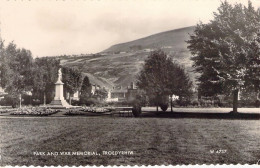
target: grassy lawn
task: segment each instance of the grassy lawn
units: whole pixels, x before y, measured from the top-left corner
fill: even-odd
[[[160,164],[195,164],[210,163],[214,164],[219,163],[244,163],[255,164],[260,158],[260,127],[259,120],[239,120],[217,119],[179,118],[158,118],[154,117],[144,118],[125,118],[100,116],[102,117],[64,117],[12,118],[0,118],[0,138],[1,156],[0,165],[85,165],[89,164],[102,165],[113,164],[111,165]],[[134,155],[125,155],[109,156],[105,155],[95,156],[35,156],[33,152],[87,151],[100,152],[105,151],[118,151],[125,150],[134,151]],[[211,153],[210,150],[226,150],[226,153]]]

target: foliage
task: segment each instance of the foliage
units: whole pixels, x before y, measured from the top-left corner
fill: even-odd
[[[167,110],[169,106],[168,103],[162,103],[161,102],[160,107],[164,113],[165,111],[166,113],[166,109]]]
[[[89,101],[91,97],[91,91],[92,87],[90,82],[88,76],[85,76],[83,80],[80,92],[81,93],[80,96],[80,103],[82,104],[89,105],[90,102]]]
[[[32,73],[33,77],[33,93],[34,97],[38,97],[43,103],[43,98],[45,93],[47,102],[48,104],[53,98],[53,94],[55,87],[55,83],[57,80],[58,74],[58,70],[60,66],[60,61],[54,58],[44,57],[40,58],[37,58],[35,59]]]
[[[94,96],[93,94],[93,98],[95,98],[101,101],[103,101],[107,96],[107,90],[105,88],[101,88],[96,90]]]
[[[12,106],[13,108],[17,107],[19,101],[18,97],[14,97],[11,95],[5,95],[3,99],[0,100],[0,105],[5,106]]]
[[[80,70],[76,68],[67,67],[63,67],[62,70],[62,81],[64,84],[64,90],[70,94],[71,95],[75,93],[75,92],[80,90],[81,85],[82,81],[82,74]]]
[[[142,109],[141,111],[142,106],[138,103],[134,104],[133,107],[132,112],[135,117],[139,117],[141,115]]]
[[[193,106],[198,106],[199,104],[200,103],[196,100],[193,100],[192,103]]]
[[[17,48],[17,47],[13,42],[9,44],[6,48],[1,40],[0,45],[0,77],[1,81],[0,82],[0,86],[4,88],[5,92],[7,92],[10,99],[14,99],[13,103],[17,103],[16,99],[17,100],[19,96],[19,94],[23,94],[29,91],[31,91],[32,87],[32,77],[31,73],[32,67],[33,62],[31,61],[33,60],[31,52],[29,50]]]
[[[243,107],[247,106],[248,108],[248,106],[255,107],[259,107],[259,100],[257,99],[257,95],[258,96],[256,92],[249,90],[251,91],[249,91],[245,89],[241,89],[240,92],[240,103]]]
[[[218,12],[214,13],[214,19],[209,22],[211,23],[205,24],[199,23],[195,29],[194,34],[190,35],[190,40],[187,41],[189,50],[190,50],[193,56],[194,66],[197,72],[201,73],[201,75],[198,79],[201,89],[208,89],[208,87],[203,88],[210,83],[210,87],[215,89],[209,92],[211,95],[220,93],[224,90],[234,94],[234,111],[238,111],[236,107],[238,90],[242,88],[253,88],[257,91],[259,91],[260,69],[260,31],[260,12],[254,9],[250,1],[248,3],[248,7],[244,6],[241,4],[230,5],[227,1],[223,1],[218,9]]]
[[[149,99],[149,101],[157,105],[166,103],[165,97],[174,94],[183,97],[189,96],[191,92],[190,92],[192,85],[187,74],[185,72],[183,68],[176,63],[173,63],[172,59],[166,55],[166,53],[161,50],[156,50],[151,52],[144,64],[143,68],[139,74],[137,78],[137,85],[139,89],[144,90]]]

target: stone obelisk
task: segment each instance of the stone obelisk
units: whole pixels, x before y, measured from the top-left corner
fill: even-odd
[[[61,69],[59,69],[58,74],[58,79],[56,83],[55,84],[55,95],[54,99],[49,105],[49,107],[54,108],[68,108],[72,107],[72,106],[68,104],[64,98],[63,93],[63,87],[64,83],[60,80],[62,80],[62,74]]]

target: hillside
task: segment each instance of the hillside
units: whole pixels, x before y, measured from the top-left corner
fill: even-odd
[[[156,34],[143,38],[128,42],[114,45],[107,49],[102,52],[112,52],[110,53],[117,52],[130,52],[144,49],[149,48],[159,48],[163,47],[170,48],[170,47],[174,50],[180,50],[185,49],[186,51],[186,44],[185,40],[189,39],[189,34],[187,33],[192,33],[194,28],[194,26],[190,27],[188,27],[164,32]]]
[[[192,80],[194,81],[196,75],[192,70],[192,62],[190,59],[191,55],[187,48],[187,45],[185,41],[189,39],[189,33],[193,32],[194,27],[189,27],[185,28],[169,31],[160,33],[136,40],[129,42],[114,45],[98,54],[92,56],[70,57],[64,57],[61,62],[65,66],[75,67],[73,66],[82,67],[84,74],[89,76],[90,80],[93,84],[97,84],[108,88],[112,88],[114,86],[121,86],[125,87],[128,86],[130,82],[135,81],[135,77],[142,67],[142,65],[149,54],[150,51],[157,48],[160,48],[167,52],[173,59],[184,66],[189,74]]]

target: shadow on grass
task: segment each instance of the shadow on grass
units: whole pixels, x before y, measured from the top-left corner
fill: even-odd
[[[226,113],[202,113],[182,112],[152,112],[144,111],[146,112],[142,112],[141,116],[137,117],[140,118],[192,118],[211,119],[228,119],[251,120],[259,120],[260,118],[260,114],[252,113],[232,113],[234,112]],[[91,117],[98,117],[96,116],[105,117],[112,117],[109,113],[94,113],[84,112],[84,114],[80,113],[81,114],[67,114],[67,116],[72,116]],[[127,112],[127,114],[121,115],[113,115],[113,117],[118,117],[126,118],[133,117],[133,115],[129,115]]]
[[[260,118],[260,114],[244,113],[232,113],[234,112],[226,113],[197,113],[179,112],[143,112],[140,117],[143,118],[192,118],[211,119],[236,119],[255,120],[259,120]]]

